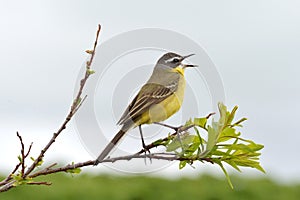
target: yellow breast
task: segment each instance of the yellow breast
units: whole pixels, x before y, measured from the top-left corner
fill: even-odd
[[[181,75],[179,79],[178,87],[176,91],[170,96],[164,100],[160,103],[152,106],[149,110],[149,112],[145,113],[142,117],[142,123],[145,123],[150,124],[150,123],[163,121],[167,119],[174,114],[179,110],[182,104],[184,96],[185,86],[185,80],[183,75]]]

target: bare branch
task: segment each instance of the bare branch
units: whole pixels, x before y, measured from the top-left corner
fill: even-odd
[[[0,187],[0,192],[4,192],[9,190],[10,189],[14,187],[13,183],[14,185],[14,181],[7,181],[4,185]]]
[[[55,140],[66,127],[69,122],[78,109],[82,104],[81,103],[82,97],[81,99],[82,92],[86,82],[90,75],[91,74],[89,70],[93,60],[96,50],[97,42],[101,28],[100,24],[99,26],[98,24],[98,29],[96,35],[96,41],[95,39],[93,50],[91,54],[90,60],[87,62],[86,67],[86,71],[84,76],[81,80],[80,83],[80,87],[76,96],[76,97],[73,102],[70,110],[65,120],[58,130],[54,133],[52,137],[48,143],[41,151],[39,155],[35,160],[32,165],[28,168],[24,175],[24,177],[28,176],[36,167],[40,161],[42,161],[43,158],[45,154],[50,147],[55,141]]]
[[[50,182],[29,182],[26,184],[31,185],[44,185],[49,186],[53,184]]]
[[[2,181],[0,182],[0,186],[7,184],[12,178],[12,175],[17,171],[21,164],[21,162],[19,162],[15,167],[13,171]],[[1,193],[1,189],[0,191]]]
[[[24,144],[22,138],[18,132],[17,133],[17,137],[19,138],[21,145],[21,157],[18,159],[20,159],[21,167],[21,173],[22,177],[24,175],[25,167],[25,159],[24,148]]]
[[[87,67],[89,70],[92,63],[95,53],[96,48],[97,46],[99,34],[101,30],[101,26],[102,25],[98,24],[98,29],[96,34],[96,38],[94,44],[93,49],[91,53],[91,57],[88,63],[87,62]]]
[[[28,157],[32,147],[33,143],[33,141],[30,145],[28,150],[26,154],[25,153],[25,158]]]
[[[53,143],[54,143],[56,139],[66,127],[69,122],[81,106],[87,96],[83,98],[81,97],[83,89],[89,77],[93,72],[90,70],[95,54],[99,36],[101,30],[101,26],[99,24],[96,34],[96,38],[93,46],[93,50],[85,51],[91,55],[89,61],[87,61],[86,66],[86,70],[84,76],[81,80],[79,89],[75,98],[72,103],[70,110],[64,121],[58,129],[53,135],[51,139],[41,151],[37,158],[34,161],[26,171],[25,160],[28,157],[32,147],[32,142],[30,145],[26,155],[23,141],[21,136],[17,133],[19,139],[21,144],[21,155],[19,163],[15,167],[13,171],[2,181],[0,183],[0,192],[6,191],[14,187],[15,180],[12,180],[14,175],[21,165],[21,175],[23,179],[27,179],[34,169],[39,165],[40,161],[42,161],[45,154]],[[30,182],[26,183],[28,184],[49,185],[49,183],[45,182]],[[51,170],[56,164],[56,163],[45,168],[42,172],[47,172],[47,170]]]
[[[75,108],[73,113],[75,114],[82,105],[85,100],[86,100],[87,96],[86,94],[83,99],[81,101],[76,108]]]
[[[69,164],[63,167],[54,168],[46,168],[43,170],[37,172],[30,175],[29,174],[29,178],[32,178],[43,175],[46,175],[59,172],[67,172],[69,170],[83,167],[88,166],[93,166],[95,161],[89,160],[89,161],[77,163],[75,164]]]
[[[194,156],[196,157],[190,158],[180,157],[172,153],[156,153],[152,154],[135,154],[110,158],[105,159],[100,162],[101,163],[112,163],[117,161],[126,160],[128,161],[133,159],[137,159],[146,158],[160,160],[174,161],[175,160],[182,161],[186,160],[187,161],[197,161],[195,160],[205,161],[210,163],[213,164],[213,160],[206,158],[201,158]],[[75,164],[69,164],[63,167],[59,167],[54,169],[46,168],[45,169],[30,175],[29,178],[32,178],[44,175],[46,175],[61,172],[68,172],[68,170],[85,167],[88,166],[94,166],[94,164],[95,160],[89,160],[89,161],[77,163]]]

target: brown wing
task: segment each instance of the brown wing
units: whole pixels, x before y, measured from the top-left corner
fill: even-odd
[[[162,101],[174,93],[178,87],[177,82],[172,82],[174,83],[167,85],[169,86],[165,86],[158,84],[153,83],[149,83],[143,86],[140,91],[127,108],[126,110],[118,122],[119,125],[126,124],[127,122],[134,121],[138,118],[147,110],[153,105],[160,103]]]

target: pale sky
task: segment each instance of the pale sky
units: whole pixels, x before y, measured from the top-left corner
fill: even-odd
[[[36,155],[64,119],[71,103],[76,80],[81,66],[87,57],[83,50],[91,48],[98,22],[103,26],[100,43],[124,32],[142,28],[159,28],[175,31],[188,37],[202,46],[215,65],[222,79],[226,96],[226,104],[231,108],[235,105],[239,105],[238,117],[247,117],[248,119],[242,131],[245,137],[265,145],[261,159],[262,165],[271,176],[287,180],[300,178],[300,164],[297,145],[300,140],[298,125],[300,117],[300,81],[299,77],[300,25],[299,1],[293,0],[281,1],[277,0],[261,1],[257,0],[245,1],[232,0],[226,1],[160,1],[156,0],[146,1],[34,1],[2,1],[0,9],[0,51],[1,57],[0,90],[1,94],[0,103],[0,155],[1,171],[7,172],[15,166],[19,152],[19,142],[14,132],[19,131],[28,145],[33,140],[33,156]],[[48,154],[46,159],[64,162],[84,161],[92,158],[81,143],[74,127],[71,123],[68,128],[61,136]],[[176,165],[164,170],[171,174],[177,169]],[[185,170],[189,173],[202,172],[200,164],[197,170]],[[111,171],[107,168],[101,167],[92,171]],[[256,174],[254,170],[244,168],[244,171]],[[213,167],[212,173],[221,171]],[[177,173],[184,175],[185,171]]]

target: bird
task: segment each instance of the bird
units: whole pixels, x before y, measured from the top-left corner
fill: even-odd
[[[180,109],[183,102],[186,82],[184,74],[185,69],[191,67],[195,67],[198,65],[188,64],[183,64],[182,61],[189,57],[193,56],[194,54],[184,56],[171,52],[169,52],[162,55],[158,60],[149,79],[142,87],[125,111],[117,123],[121,128],[111,141],[107,145],[95,161],[93,165],[97,165],[104,159],[105,159],[120,140],[129,130],[134,128],[139,127],[143,148],[145,149],[146,146],[143,137],[141,125],[148,124],[159,123],[167,119],[177,112]]]

